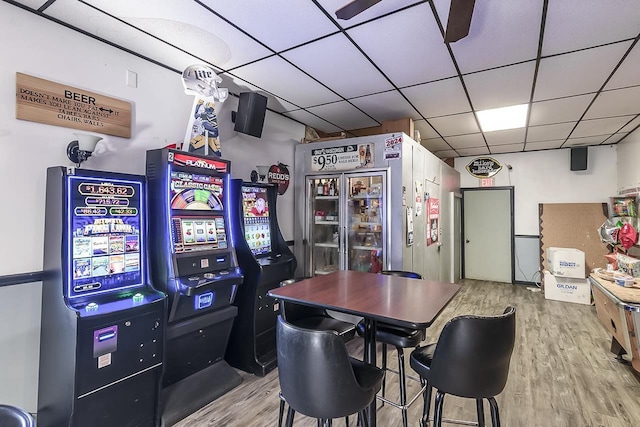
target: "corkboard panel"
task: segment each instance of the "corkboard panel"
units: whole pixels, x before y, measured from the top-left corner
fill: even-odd
[[[606,267],[605,255],[609,253],[607,245],[601,242],[598,232],[599,228],[608,217],[608,208],[606,203],[549,203],[539,204],[540,264],[542,270],[548,270],[546,259],[546,250],[550,247],[558,247],[579,249],[585,253],[586,278],[594,268],[598,267],[602,268]]]

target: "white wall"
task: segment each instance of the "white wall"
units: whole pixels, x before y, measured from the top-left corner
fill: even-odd
[[[617,185],[617,190],[622,190],[640,187],[640,167],[638,167],[640,160],[640,128],[630,135],[626,137],[624,141],[618,144]]]
[[[19,72],[129,101],[133,104],[132,139],[107,136],[101,144],[107,151],[89,159],[82,167],[138,174],[145,174],[145,151],[183,140],[193,100],[184,93],[179,74],[160,67],[3,2],[0,4],[0,58],[0,139],[3,155],[0,179],[5,189],[0,202],[0,230],[3,240],[0,250],[0,275],[42,271],[45,186],[46,167],[56,165],[72,165],[66,156],[66,146],[73,138],[71,129],[15,119],[15,73]],[[37,377],[39,343],[40,283],[0,288],[0,403],[16,404],[32,412],[36,411]],[[289,165],[292,173],[294,145],[304,136],[304,125],[267,111],[262,139],[235,133],[230,119],[231,113],[237,106],[237,98],[231,97],[220,107],[219,114],[223,157],[232,161],[232,176],[248,180],[250,171],[258,164],[270,165],[279,161]],[[293,187],[277,202],[284,239],[293,240]],[[138,88],[132,88],[125,84],[127,69],[138,73]]]
[[[563,149],[507,154],[496,154],[490,156],[502,164],[503,168],[495,177],[495,186],[514,186],[514,194],[515,234],[532,235],[539,235],[538,216],[538,203],[578,203],[607,202],[609,197],[617,194],[616,173],[617,151],[616,146],[589,147],[587,171],[570,171],[570,149]],[[479,179],[469,174],[465,168],[472,160],[480,156],[455,158],[455,169],[461,173],[461,188],[479,187]],[[511,172],[506,168],[507,163],[512,166]],[[635,157],[635,162],[640,157]]]

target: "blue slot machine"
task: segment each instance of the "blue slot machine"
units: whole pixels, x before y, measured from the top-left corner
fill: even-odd
[[[229,204],[229,184],[230,162],[216,157],[209,157],[165,148],[147,151],[146,166],[149,190],[148,203],[150,212],[149,233],[151,278],[158,288],[167,294],[169,301],[165,368],[161,398],[162,420],[169,425],[202,407],[241,383],[241,376],[225,362],[224,357],[234,319],[239,311],[232,304],[243,276],[238,264],[230,227]]]
[[[45,225],[44,272],[42,296],[37,423],[39,427],[112,427],[157,426],[160,422],[158,411],[164,349],[164,329],[166,313],[166,296],[151,286],[148,278],[146,248],[145,176],[119,174],[62,167],[52,167],[47,170]]]
[[[226,357],[228,362],[234,367],[259,376],[264,376],[277,366],[276,341],[276,321],[279,313],[277,301],[267,296],[268,291],[278,287],[281,282],[293,277],[297,264],[296,259],[287,245],[281,233],[278,222],[276,208],[278,194],[277,185],[245,182],[235,178],[231,182],[231,210],[237,254],[244,276],[244,281],[238,292],[235,303],[239,312],[234,324]]]

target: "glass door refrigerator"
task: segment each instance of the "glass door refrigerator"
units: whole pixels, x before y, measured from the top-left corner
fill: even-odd
[[[352,270],[379,273],[386,264],[387,249],[387,235],[386,171],[371,171],[315,176],[307,178],[307,200],[309,201],[307,233],[310,252],[307,275],[327,274],[337,270]]]

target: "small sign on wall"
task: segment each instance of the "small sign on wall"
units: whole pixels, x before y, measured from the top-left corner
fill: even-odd
[[[502,165],[496,160],[490,157],[480,157],[473,160],[466,166],[466,170],[473,176],[479,178],[488,178],[493,176],[496,174],[502,169]]]
[[[57,83],[20,73],[16,73],[16,118],[46,124],[129,138],[131,137],[131,103],[92,92]]]

